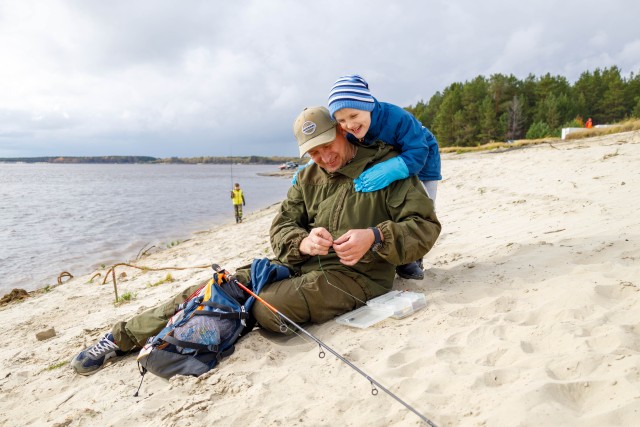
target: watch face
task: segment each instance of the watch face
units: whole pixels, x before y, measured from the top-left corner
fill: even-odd
[[[382,243],[378,242],[379,243],[375,243],[371,246],[371,250],[374,252],[378,252],[382,247]]]

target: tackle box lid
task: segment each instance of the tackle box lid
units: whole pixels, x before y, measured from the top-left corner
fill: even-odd
[[[363,329],[381,321],[393,315],[393,311],[389,308],[383,307],[376,307],[365,305],[353,311],[344,314],[334,319],[336,322],[343,325],[355,327]]]
[[[367,306],[386,309],[392,311],[392,317],[399,319],[403,318],[426,306],[426,299],[424,294],[415,292],[394,290],[373,299],[367,301]]]

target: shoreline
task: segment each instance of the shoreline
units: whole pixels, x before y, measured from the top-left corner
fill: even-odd
[[[76,276],[98,268],[102,265],[134,259],[139,252],[155,245],[152,251],[190,238],[192,234],[216,226],[233,223],[233,208],[225,190],[230,171],[216,166],[198,168],[127,165],[62,165],[54,171],[50,167],[33,169],[28,165],[13,172],[5,169],[0,174],[0,178],[9,180],[8,190],[12,195],[6,202],[2,223],[7,241],[0,251],[0,256],[6,263],[0,283],[0,296],[16,288],[31,291],[54,285],[60,272],[67,271]],[[233,171],[244,187],[247,204],[244,210],[248,213],[281,201],[290,185],[290,180],[279,176],[264,178],[257,173],[272,171],[271,167],[243,167]],[[33,177],[51,177],[55,191],[46,192]],[[140,198],[124,188],[130,183],[141,193]],[[31,199],[21,203],[18,196],[23,193],[32,194]],[[63,178],[67,172],[78,178],[70,181]],[[116,176],[115,182],[108,178],[112,173]],[[54,186],[57,181],[65,181],[61,186]],[[84,168],[76,174],[75,167]],[[183,177],[179,179],[170,179],[174,176]],[[158,179],[164,183],[157,186]]]
[[[178,244],[170,247],[159,247],[155,245],[147,247],[151,242],[145,244],[138,252],[136,257],[132,259],[122,255],[122,259],[101,267],[91,269],[89,265],[84,271],[91,270],[88,272],[84,272],[74,275],[71,272],[64,270],[58,273],[57,283],[50,285],[46,285],[30,290],[19,287],[13,287],[8,291],[0,296],[0,307],[5,304],[46,293],[60,286],[64,285],[69,281],[77,277],[84,277],[89,276],[94,277],[99,273],[101,278],[113,265],[125,263],[132,264],[148,255],[161,253],[181,244],[191,241],[199,235],[205,234],[209,234],[223,228],[231,227],[237,225],[230,219],[221,222],[208,229],[200,230],[189,232],[185,239],[178,239]],[[263,211],[274,209],[282,202],[277,202],[250,212],[245,215],[246,218]],[[278,176],[276,175],[267,175],[270,176]],[[154,251],[150,250],[156,248]]]
[[[265,172],[259,173],[256,175],[262,176],[279,177],[292,178],[297,169],[292,169],[294,170],[289,169],[291,170],[282,170],[270,172]]]
[[[402,319],[389,318],[362,330],[331,322],[307,326],[310,332],[439,426],[518,425],[634,425],[640,408],[640,335],[639,224],[633,213],[640,209],[637,191],[640,186],[640,131],[493,153],[444,154],[443,176],[438,193],[438,215],[444,230],[430,253],[425,256],[425,280],[418,281],[395,279],[393,289],[424,293],[428,306]],[[136,398],[140,377],[134,355],[120,358],[90,377],[77,376],[68,365],[69,360],[108,331],[112,324],[164,301],[186,287],[209,279],[212,269],[203,267],[215,262],[232,272],[255,257],[273,257],[267,233],[278,203],[246,216],[242,224],[224,225],[200,232],[188,241],[141,258],[150,269],[171,266],[204,266],[198,269],[171,271],[173,281],[164,281],[168,271],[144,271],[123,267],[117,270],[119,291],[131,293],[131,301],[114,305],[113,284],[88,283],[89,275],[76,277],[25,302],[15,302],[0,307],[0,325],[4,330],[5,345],[0,350],[0,425],[190,425],[208,423],[242,424],[247,426],[298,425],[396,426],[419,425],[421,420],[387,395],[371,396],[371,384],[331,355],[319,359],[318,344],[300,335],[279,336],[256,329],[237,343],[235,352],[202,377],[175,377],[168,381],[147,374]],[[39,342],[36,333],[54,329],[52,337]],[[239,402],[252,402],[248,410],[238,411]]]

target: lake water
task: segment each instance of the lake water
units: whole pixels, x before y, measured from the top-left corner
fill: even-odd
[[[258,172],[277,172],[277,166],[229,165],[59,164],[0,164],[0,296],[14,288],[32,290],[57,283],[58,273],[68,271],[75,276],[89,273],[101,264],[107,265],[132,259],[146,246],[167,244],[176,240],[185,240],[194,232],[225,223],[235,223],[230,195],[232,182],[240,182],[246,198],[245,215],[283,200],[290,185],[289,178],[258,176]]]

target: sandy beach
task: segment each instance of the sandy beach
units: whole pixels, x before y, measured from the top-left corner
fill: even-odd
[[[444,230],[432,251],[424,259],[426,271],[424,281],[396,280],[393,288],[425,293],[427,307],[404,319],[387,319],[366,329],[349,328],[332,321],[307,329],[438,426],[583,426],[636,425],[640,416],[640,258],[640,131],[572,141],[556,141],[519,149],[442,156],[444,181],[438,187],[437,211]],[[424,426],[423,421],[385,393],[372,396],[370,382],[330,354],[320,359],[318,345],[307,338],[275,336],[256,330],[238,342],[236,352],[213,370],[198,378],[178,376],[168,381],[147,374],[136,398],[140,378],[134,354],[120,359],[90,377],[77,376],[67,364],[80,350],[96,341],[114,322],[160,303],[183,288],[209,278],[210,269],[147,271],[118,266],[118,293],[134,295],[130,302],[114,305],[113,285],[90,274],[72,279],[43,293],[0,307],[3,342],[0,351],[0,426],[68,426],[121,425],[188,426],[192,425],[295,426]],[[276,205],[248,215],[242,225],[229,223],[197,234],[175,247],[150,254],[131,263],[149,268],[202,266],[217,262],[231,271],[257,257],[272,256],[267,234]],[[53,327],[55,336],[39,341],[35,335]],[[152,286],[170,273],[175,281]]]

